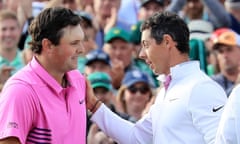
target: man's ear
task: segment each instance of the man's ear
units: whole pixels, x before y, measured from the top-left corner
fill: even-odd
[[[49,52],[52,48],[53,45],[51,41],[46,38],[45,37],[42,41],[42,47],[43,51],[45,51]]]
[[[175,42],[172,37],[168,34],[164,34],[163,37],[163,41],[166,47],[169,48],[173,47],[175,44]]]

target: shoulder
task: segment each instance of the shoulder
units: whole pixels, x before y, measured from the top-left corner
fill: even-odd
[[[26,102],[27,99],[31,99],[32,95],[34,95],[34,92],[30,84],[23,81],[15,80],[9,80],[4,86],[2,91],[1,94],[1,98],[7,99],[11,99],[9,100],[13,102],[15,101],[22,102],[20,101],[25,102]]]
[[[196,78],[197,80],[195,86],[193,88],[197,90],[198,89],[203,89],[205,88],[207,90],[213,90],[211,89],[212,87],[214,91],[215,90],[222,91],[223,90],[219,84],[214,80],[201,71],[201,72]],[[218,79],[222,79],[222,76],[220,75],[215,76],[220,78]]]
[[[20,83],[24,85],[31,85],[35,83],[35,84],[39,83],[39,77],[37,77],[37,76],[34,71],[33,71],[27,66],[26,66],[17,72],[11,77],[9,79],[6,84],[6,85],[10,85]]]
[[[193,86],[191,90],[191,94],[190,99],[196,102],[197,103],[206,103],[213,102],[213,103],[217,101],[220,102],[225,102],[227,98],[226,94],[223,88],[217,83],[211,79],[206,76],[206,78],[201,80]]]

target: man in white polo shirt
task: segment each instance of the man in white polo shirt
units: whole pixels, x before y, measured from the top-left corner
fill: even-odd
[[[229,99],[225,107],[220,121],[215,144],[240,144],[240,100],[239,96],[240,90],[240,84],[236,85],[232,85],[236,87],[234,87],[230,94]],[[224,46],[226,50],[228,54],[230,49],[240,49],[240,35],[232,31],[228,31],[224,33],[218,38],[219,42],[223,44],[224,43],[228,45],[221,46],[224,48]],[[239,72],[238,75],[239,77]]]
[[[188,55],[189,51],[189,31],[187,25],[180,17],[175,14],[167,12],[157,13],[145,21],[142,26],[142,47],[139,56],[146,61],[155,73],[159,75],[164,75],[162,79],[164,84],[169,86],[160,90],[155,102],[148,113],[135,124],[122,120],[118,116],[113,114],[106,106],[97,100],[94,96],[90,86],[88,85],[87,107],[91,110],[93,114],[91,120],[95,122],[108,135],[121,144],[213,144],[215,140],[215,137],[218,125],[223,108],[227,99],[224,90],[215,82],[199,69],[199,62],[195,61],[189,61]],[[168,84],[165,82],[171,82]]]

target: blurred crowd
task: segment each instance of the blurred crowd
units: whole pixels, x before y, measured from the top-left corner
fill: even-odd
[[[134,123],[142,117],[153,103],[156,97],[156,92],[163,87],[157,76],[153,72],[147,63],[138,57],[139,50],[141,49],[141,23],[156,12],[163,11],[169,11],[177,13],[183,18],[188,25],[190,32],[190,37],[189,44],[190,48],[189,59],[200,61],[201,70],[222,86],[228,97],[233,88],[240,80],[240,0],[0,0],[0,90],[3,87],[5,82],[15,73],[29,62],[34,55],[30,48],[31,38],[28,33],[28,28],[31,22],[43,9],[56,6],[65,7],[71,9],[82,18],[81,26],[85,35],[83,44],[84,44],[85,51],[83,55],[79,56],[78,64],[78,68],[81,73],[87,76],[92,85],[95,95],[114,112],[123,118],[128,120]],[[89,121],[87,131],[88,144],[111,144],[115,142],[101,131],[96,124]]]

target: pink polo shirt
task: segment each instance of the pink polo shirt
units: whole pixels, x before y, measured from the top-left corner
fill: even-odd
[[[2,139],[11,136],[16,136],[23,144],[27,143],[64,144],[86,144],[86,123],[85,86],[85,80],[78,70],[71,71],[66,74],[69,84],[68,88],[62,88],[53,77],[51,77],[34,57],[33,59],[28,65],[18,72],[12,77],[9,80],[6,84],[0,96],[0,139]]]

